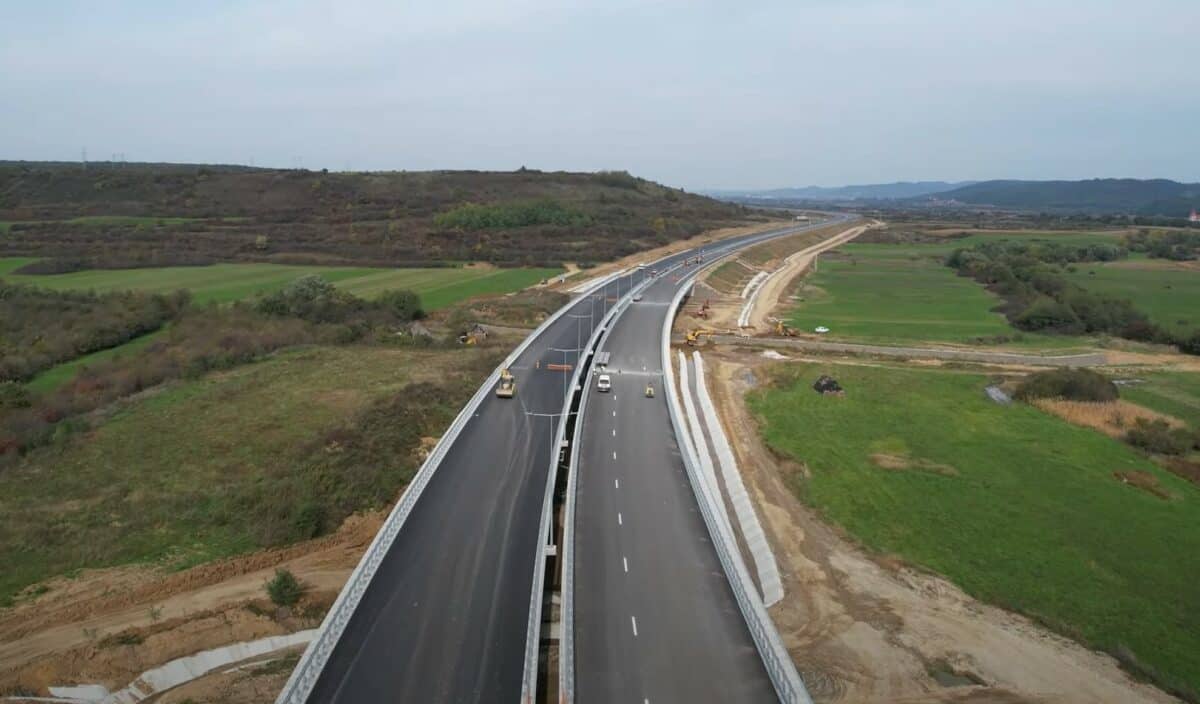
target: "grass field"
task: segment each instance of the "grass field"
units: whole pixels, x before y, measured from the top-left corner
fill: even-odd
[[[1120,393],[1123,398],[1184,421],[1194,428],[1200,428],[1200,374],[1180,372],[1139,372],[1135,375],[1145,383],[1121,386]]]
[[[272,544],[270,525],[286,523],[309,481],[322,481],[318,499],[330,506],[363,499],[351,487],[366,478],[393,498],[417,463],[413,450],[421,434],[435,435],[451,417],[476,387],[501,351],[481,348],[423,351],[350,346],[300,349],[196,380],[169,385],[138,399],[118,405],[113,415],[87,434],[68,437],[0,470],[0,606],[25,586],[81,567],[100,567],[135,562],[161,562],[178,568]],[[378,399],[395,397],[398,390],[413,382],[429,382],[426,392],[407,397],[409,416],[388,416],[372,427],[357,415]],[[377,457],[363,447],[385,448],[389,458]],[[331,437],[332,428],[346,427]]]
[[[874,551],[895,555],[944,575],[978,598],[1029,614],[1060,631],[1109,652],[1125,650],[1156,672],[1159,681],[1200,691],[1200,607],[1195,586],[1200,580],[1200,488],[1164,471],[1123,444],[1021,404],[998,406],[985,399],[983,376],[951,372],[850,366],[795,365],[776,369],[776,386],[751,393],[748,403],[764,424],[763,436],[773,449],[808,466],[812,478],[790,477],[795,492]],[[1148,471],[1172,497],[1167,501],[1114,479],[1114,471]],[[809,386],[820,373],[832,374],[847,390],[845,398],[818,396]]]
[[[821,258],[817,272],[808,276],[798,294],[803,299],[792,313],[791,324],[806,332],[822,324],[832,329],[829,338],[889,343],[922,341],[967,343],[974,339],[1017,334],[1002,315],[991,311],[1000,301],[974,281],[957,275],[923,245],[850,244],[837,249],[843,256]],[[1061,347],[1079,343],[1076,339],[1022,334],[1021,346]]]
[[[156,339],[165,331],[159,330],[133,339],[121,345],[92,353],[55,366],[42,372],[26,383],[26,387],[33,392],[40,393],[52,391],[72,379],[81,368],[122,355],[133,354]]]
[[[1075,272],[1068,274],[1069,280],[1092,291],[1130,300],[1136,308],[1150,316],[1153,321],[1166,328],[1177,332],[1186,333],[1200,328],[1200,269],[1184,269],[1170,262],[1143,259],[1102,264],[1079,264]]]
[[[472,296],[516,291],[559,273],[556,269],[431,268],[427,269],[393,269],[263,264],[220,264],[198,267],[174,267],[116,270],[91,270],[57,275],[21,275],[5,274],[30,260],[0,259],[0,273],[6,280],[60,290],[71,289],[93,290],[100,292],[129,289],[162,293],[184,288],[192,291],[195,301],[224,303],[250,298],[260,293],[269,293],[304,275],[318,274],[342,288],[359,296],[370,297],[389,289],[411,289],[420,294],[425,309],[435,310]]]

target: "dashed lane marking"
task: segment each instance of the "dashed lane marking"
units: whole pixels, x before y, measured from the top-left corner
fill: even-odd
[[[631,616],[631,621],[633,634],[636,638],[638,635],[638,631],[637,624],[635,616]]]

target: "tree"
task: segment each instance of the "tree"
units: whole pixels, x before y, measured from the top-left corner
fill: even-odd
[[[295,575],[288,570],[280,568],[276,570],[274,578],[266,583],[266,590],[271,601],[278,606],[293,606],[298,602],[305,590]]]
[[[397,317],[399,320],[406,321],[414,320],[423,317],[424,313],[421,307],[421,302],[418,294],[410,290],[388,290],[379,296],[377,303]]]

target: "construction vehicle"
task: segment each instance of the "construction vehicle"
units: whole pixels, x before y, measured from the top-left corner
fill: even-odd
[[[717,334],[718,331],[710,329],[695,329],[688,331],[686,337],[686,344],[689,346],[696,346],[703,336],[711,336]]]
[[[516,390],[515,379],[509,370],[506,368],[501,370],[499,381],[496,391],[497,396],[503,398],[512,398],[515,394]]]
[[[777,320],[775,326],[775,334],[782,337],[794,337],[798,335],[798,330],[792,327],[785,325],[782,320]]]
[[[704,319],[708,319],[709,315],[710,307],[710,299],[705,299],[704,303],[698,311],[696,315],[700,318]]]

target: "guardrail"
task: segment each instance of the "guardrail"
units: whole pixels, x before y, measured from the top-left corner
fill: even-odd
[[[353,571],[318,629],[318,634],[309,644],[277,699],[277,704],[303,704],[307,699],[369,585],[403,525],[443,458],[484,399],[498,382],[500,370],[512,365],[542,333],[574,307],[580,299],[608,285],[615,277],[610,276],[600,280],[554,313],[525,338],[492,373],[456,417],[420,468]],[[752,241],[761,241],[805,228],[786,228],[766,233]],[[543,549],[539,537],[539,555]]]
[[[632,285],[630,290],[602,318],[579,353],[556,430],[549,460],[550,465],[538,534],[537,556],[535,563],[528,623],[521,701],[525,704],[533,704],[535,699],[541,624],[546,559],[544,538],[548,535],[552,517],[553,491],[556,479],[559,453],[565,439],[566,421],[585,366],[583,350],[587,350],[587,355],[592,355],[601,337],[627,307],[635,294],[645,288],[653,279],[645,278],[640,284]],[[577,437],[580,424],[577,418],[575,428]],[[575,456],[574,444],[571,457]]]
[[[813,704],[756,590],[733,537],[725,528],[714,507],[720,498],[711,496],[696,464],[694,445],[680,412],[670,352],[671,332],[675,315],[688,289],[685,284],[671,301],[662,331],[661,353],[664,372],[663,382],[669,414],[682,450],[681,455],[701,513],[740,610],[762,659],[764,665],[780,699],[788,704]]]
[[[277,704],[304,704],[376,572],[412,510],[443,458],[484,399],[498,383],[500,370],[511,366],[541,334],[575,306],[579,299],[573,299],[549,317],[522,341],[491,374],[451,423],[408,486],[343,587],[319,628],[317,636],[310,642],[277,699]],[[584,297],[607,285],[610,281],[602,281],[586,291]]]
[[[561,618],[562,634],[559,650],[559,700],[561,704],[573,701],[575,681],[574,660],[573,617],[574,555],[573,540],[569,539],[569,532],[573,526],[576,502],[578,454],[582,429],[582,409],[586,406],[592,390],[592,384],[584,384],[580,402],[580,413],[577,417],[572,438],[566,491],[567,495],[564,516],[564,537],[562,546],[562,591]],[[627,308],[633,295],[649,286],[655,279],[647,279],[633,289],[614,309],[612,318],[596,332],[605,336],[618,317]],[[595,350],[599,351],[602,340],[597,338]],[[666,274],[676,268],[672,267],[662,273]]]

